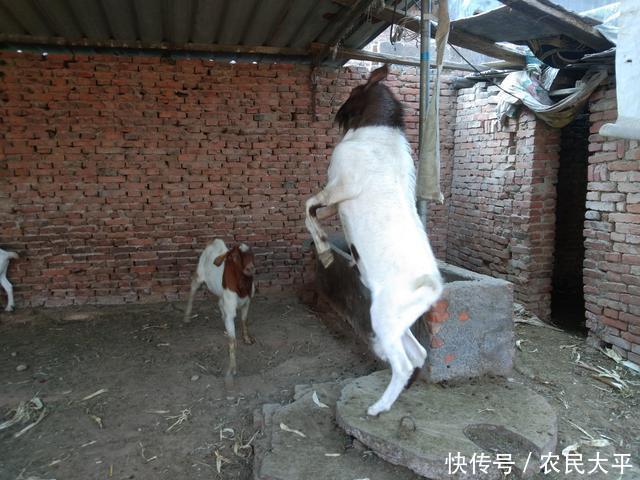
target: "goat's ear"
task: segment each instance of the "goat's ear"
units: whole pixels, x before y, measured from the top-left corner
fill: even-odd
[[[213,263],[214,263],[215,266],[219,267],[224,261],[225,260],[228,253],[228,252],[216,257]]]
[[[235,247],[226,254],[230,256],[231,260],[240,266],[242,265],[242,261],[240,249],[237,247]]]
[[[386,79],[389,71],[388,65],[386,64],[381,67],[373,71],[370,76],[367,82],[366,87],[367,89],[381,81]]]

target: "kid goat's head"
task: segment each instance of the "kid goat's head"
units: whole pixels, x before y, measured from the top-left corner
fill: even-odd
[[[387,86],[381,83],[387,76],[389,66],[385,65],[372,72],[366,84],[355,87],[347,100],[341,107],[336,115],[336,119],[341,129],[345,132],[351,129],[368,126],[387,126],[397,128],[404,128],[402,105],[395,97]]]
[[[242,244],[233,246],[229,251],[222,255],[221,255],[214,260],[214,263],[217,267],[221,265],[223,261],[229,262],[240,272],[247,277],[253,277],[255,273],[254,256],[253,252],[249,248],[248,246]]]

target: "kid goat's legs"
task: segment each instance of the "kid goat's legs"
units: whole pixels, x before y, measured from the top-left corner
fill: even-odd
[[[227,378],[231,377],[237,373],[236,354],[236,342],[235,319],[237,304],[237,298],[235,296],[224,297],[219,300],[219,307],[223,318],[228,339],[229,359],[229,365],[226,374]]]
[[[240,306],[240,314],[242,333],[244,343],[248,345],[255,343],[255,339],[249,334],[247,317],[248,317],[250,302],[251,301],[245,300],[245,303]]]

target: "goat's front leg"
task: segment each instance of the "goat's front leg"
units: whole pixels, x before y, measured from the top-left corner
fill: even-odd
[[[248,321],[247,319],[249,310],[250,302],[249,300],[246,300],[245,303],[240,306],[240,314],[243,342],[248,345],[255,344],[255,339],[249,334],[248,325]]]
[[[330,248],[326,234],[318,222],[318,215],[317,211],[320,209],[327,209],[321,216],[323,219],[329,217],[337,212],[337,205],[341,202],[357,197],[361,192],[361,186],[356,184],[330,184],[323,190],[306,201],[306,225],[313,239],[320,260],[326,269],[333,261],[333,255]]]
[[[226,373],[226,377],[228,381],[231,381],[233,377],[237,372],[236,353],[236,343],[235,320],[237,301],[234,295],[224,295],[220,301],[219,305],[225,326],[228,344],[229,364]]]

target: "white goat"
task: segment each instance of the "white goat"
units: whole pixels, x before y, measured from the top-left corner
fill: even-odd
[[[390,409],[404,388],[424,364],[426,352],[409,328],[441,295],[443,286],[437,264],[415,206],[415,170],[408,143],[403,132],[402,106],[387,87],[380,83],[387,75],[389,69],[385,66],[374,71],[366,84],[355,87],[335,118],[346,133],[334,150],[328,172],[328,186],[306,202],[306,225],[312,236],[320,259],[326,268],[332,263],[333,257],[327,238],[317,220],[337,211],[361,279],[372,295],[371,314],[374,352],[382,359],[389,362],[392,370],[392,378],[382,397],[367,410],[373,416]]]
[[[190,322],[194,296],[202,283],[206,283],[209,290],[218,297],[218,303],[223,319],[228,338],[229,358],[229,365],[226,373],[229,378],[237,373],[235,320],[236,312],[240,311],[243,340],[245,344],[253,344],[255,341],[248,332],[247,318],[251,299],[255,292],[253,277],[255,272],[254,261],[254,256],[247,245],[241,244],[228,249],[223,240],[216,239],[204,249],[200,256],[197,270],[192,280],[191,289],[183,322]]]
[[[9,312],[13,311],[15,306],[14,301],[12,284],[10,282],[7,277],[7,272],[9,264],[11,259],[18,259],[18,254],[0,249],[0,283],[5,291],[7,295],[8,302],[5,311]]]

